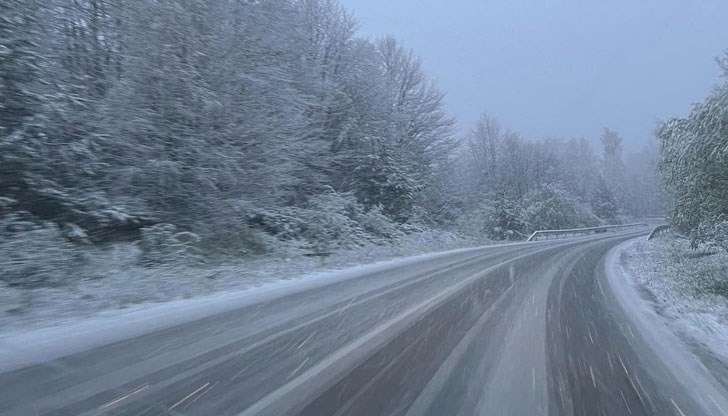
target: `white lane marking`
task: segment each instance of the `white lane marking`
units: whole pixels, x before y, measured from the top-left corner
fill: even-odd
[[[672,398],[670,400],[672,404],[679,413],[682,416],[686,416],[685,414],[679,407]]]
[[[632,415],[632,412],[630,406],[629,406],[627,401],[622,390],[620,390],[620,393],[626,407],[630,415]]]
[[[169,410],[172,410],[181,404],[188,399],[207,387],[207,386],[211,384],[209,382],[205,383],[205,384],[186,396],[170,407]]]
[[[149,387],[149,384],[145,384],[143,385],[138,387],[134,389],[128,393],[113,400],[99,407],[99,410],[102,410],[112,406],[138,393],[144,390]]]
[[[303,347],[317,332],[319,330],[314,330],[306,339],[297,346],[297,349],[299,349]]]
[[[291,372],[287,378],[288,380],[301,370],[305,364],[309,361],[310,357],[311,356],[307,357],[306,358],[296,369],[295,369]]]
[[[637,374],[634,374],[634,379],[635,379],[643,394],[652,408],[654,409],[655,407],[646,389],[643,387]]]
[[[213,384],[208,388],[195,397],[195,399],[186,404],[183,408],[183,410],[187,408],[197,401],[199,399],[210,391],[218,384],[219,384],[219,381]]]
[[[593,386],[594,388],[598,387],[596,385],[595,375],[593,369],[593,368],[590,364],[589,368],[591,376],[592,382],[593,382]]]
[[[341,309],[339,315],[343,314],[349,307],[349,306],[357,300],[357,296],[354,296],[351,300],[346,306]]]
[[[728,415],[720,406],[710,394],[706,394],[709,399],[721,413],[721,414],[726,415]]]
[[[614,372],[613,364],[612,361],[611,356],[609,351],[607,349],[606,353],[607,355],[610,368],[611,371]]]

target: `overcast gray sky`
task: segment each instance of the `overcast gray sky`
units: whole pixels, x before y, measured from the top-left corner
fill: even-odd
[[[533,139],[553,135],[598,138],[604,126],[616,129],[629,143],[641,142],[651,136],[657,120],[688,113],[691,104],[700,100],[721,80],[714,58],[728,47],[728,0],[340,0],[357,17],[361,25],[360,35],[371,38],[391,33],[422,57],[426,71],[447,91],[447,107],[458,119],[462,131],[468,130],[482,111],[486,110],[504,124]]]

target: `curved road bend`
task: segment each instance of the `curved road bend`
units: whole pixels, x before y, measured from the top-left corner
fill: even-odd
[[[441,256],[282,297],[47,362],[0,374],[0,415],[315,415],[616,415],[727,415],[723,386],[702,390],[677,378],[672,364],[655,353],[655,341],[642,333],[622,306],[605,272],[607,252],[619,244],[647,231],[622,234],[606,234],[586,238],[489,247]]]

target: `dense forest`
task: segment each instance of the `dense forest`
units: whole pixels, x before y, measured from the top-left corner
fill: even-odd
[[[0,6],[0,242],[7,282],[42,274],[45,267],[31,257],[40,253],[59,262],[68,260],[79,247],[123,242],[139,244],[145,254],[143,262],[154,263],[172,251],[204,257],[267,253],[280,241],[299,241],[302,246],[328,249],[353,247],[365,243],[386,244],[401,235],[428,229],[447,229],[485,239],[519,239],[536,229],[589,226],[665,212],[658,196],[658,146],[647,141],[642,151],[625,156],[620,135],[606,128],[601,138],[524,138],[486,114],[462,138],[444,104],[444,93],[427,74],[416,54],[394,38],[364,39],[357,35],[357,20],[335,0],[177,0],[3,0]],[[673,180],[679,224],[699,230],[700,237],[725,229],[727,179],[711,173],[725,166],[725,87],[696,109],[690,119],[671,122],[660,133],[664,146],[662,166]],[[712,186],[713,194],[700,193],[696,182]],[[686,148],[680,147],[684,135],[694,138]],[[706,157],[715,157],[715,163],[701,164]],[[718,135],[711,130],[714,124],[724,130]]]

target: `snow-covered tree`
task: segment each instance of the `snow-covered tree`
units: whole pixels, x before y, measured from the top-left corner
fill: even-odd
[[[620,211],[617,200],[614,195],[606,179],[600,176],[599,180],[596,187],[593,191],[592,200],[592,204],[593,210],[596,215],[607,223],[612,224],[616,223]]]
[[[40,62],[39,49],[37,42],[40,34],[37,20],[39,5],[33,0],[7,0],[0,5],[0,98],[0,136],[7,136],[23,125],[25,121],[36,113],[39,103],[37,88],[40,82],[38,75]]]
[[[602,175],[611,192],[615,197],[618,208],[624,212],[627,202],[630,198],[630,193],[625,174],[625,167],[623,157],[622,137],[615,131],[605,128],[600,139],[603,146],[603,164]]]
[[[675,225],[690,236],[693,244],[710,243],[727,246],[728,236],[723,230],[728,219],[728,84],[724,83],[701,103],[694,106],[693,110],[686,119],[673,119],[663,124],[658,131],[658,136],[661,141],[661,154],[659,166],[673,196],[673,217]],[[727,60],[728,53],[719,62],[728,77]]]
[[[577,201],[566,190],[550,185],[539,190],[533,191],[524,197],[525,212],[524,213],[524,221],[527,223],[529,231],[576,228],[595,225],[589,215],[581,210]]]

